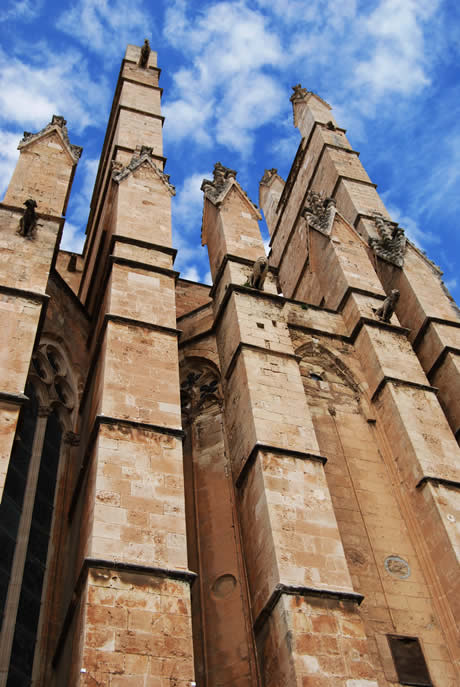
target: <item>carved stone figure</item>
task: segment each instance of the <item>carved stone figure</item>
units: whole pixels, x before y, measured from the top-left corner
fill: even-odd
[[[37,205],[36,201],[32,199],[28,199],[23,203],[26,207],[24,214],[21,218],[19,222],[19,228],[17,233],[25,237],[30,239],[32,238],[37,226],[37,216],[35,212]]]
[[[400,293],[398,289],[393,289],[384,301],[381,307],[374,309],[375,314],[379,317],[380,320],[386,322],[390,322],[392,316],[394,312],[395,307],[400,297]]]
[[[268,272],[268,259],[264,256],[260,256],[255,262],[253,266],[252,272],[249,279],[249,285],[253,288],[263,290],[263,286]]]
[[[378,213],[374,213],[374,221],[380,238],[369,237],[369,244],[377,256],[399,267],[403,267],[406,247],[406,241],[404,229],[384,217]]]
[[[306,203],[301,215],[306,219],[309,225],[317,229],[323,233],[330,233],[336,209],[336,201],[332,198],[328,197],[324,198],[321,194],[311,191],[309,191],[306,198]]]
[[[139,63],[138,63],[140,67],[145,68],[147,67],[148,61],[150,54],[151,51],[150,46],[148,39],[145,39],[143,45],[141,49]]]

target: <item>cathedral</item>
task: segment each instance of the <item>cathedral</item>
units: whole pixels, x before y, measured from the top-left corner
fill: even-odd
[[[71,143],[64,117],[56,114],[38,133],[24,132],[18,162],[0,209],[0,296],[2,329],[0,400],[0,687],[454,687],[460,685],[460,312],[442,282],[440,271],[392,220],[327,101],[299,85],[293,87],[292,109],[301,140],[287,180],[268,168],[261,179],[258,206],[246,195],[234,171],[217,161],[212,179],[203,179],[202,243],[207,247],[213,286],[182,279],[174,267],[176,253],[171,238],[171,205],[175,190],[163,166],[161,90],[156,55],[146,41],[143,47],[129,45],[123,59],[96,178],[82,256],[59,249],[65,211],[81,149]],[[268,258],[258,226],[263,212],[271,236]]]

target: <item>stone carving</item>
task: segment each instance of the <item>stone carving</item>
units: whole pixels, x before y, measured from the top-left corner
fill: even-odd
[[[251,274],[249,278],[249,286],[256,289],[263,290],[263,286],[268,272],[268,260],[266,256],[260,256],[254,263]]]
[[[262,184],[268,184],[272,178],[276,175],[277,175],[277,168],[273,168],[269,169],[265,169],[264,174],[260,182]]]
[[[189,372],[181,384],[180,388],[182,413],[190,420],[198,414],[204,411],[210,406],[217,402],[220,406],[222,402],[222,398],[219,386],[219,381],[214,371],[205,366],[195,371]]]
[[[407,579],[409,576],[410,578],[411,570],[408,562],[401,557],[396,555],[391,555],[386,558],[384,562],[384,566],[387,571],[394,576],[400,579]]]
[[[51,122],[44,127],[44,128],[35,134],[27,131],[24,131],[23,137],[18,147],[20,149],[24,144],[29,143],[33,140],[37,139],[45,133],[53,128],[58,127],[75,160],[78,160],[82,154],[83,148],[79,146],[70,143],[70,142],[66,125],[67,123],[64,117],[59,115],[53,115]]]
[[[333,120],[329,120],[326,125],[327,129],[332,130],[330,131],[335,131],[336,129],[336,127],[332,121]]]
[[[17,233],[26,238],[31,239],[35,238],[35,234],[37,227],[37,220],[38,218],[35,209],[37,205],[36,201],[32,199],[28,199],[23,203],[26,207],[24,214],[19,221],[19,226]]]
[[[143,46],[141,48],[139,61],[137,65],[143,68],[146,68],[148,64],[148,60],[150,55],[151,50],[150,45],[148,39],[145,39],[144,42]]]
[[[384,301],[381,307],[373,309],[375,313],[381,321],[390,322],[392,316],[397,303],[399,299],[400,293],[398,289],[393,289]]]
[[[130,162],[128,165],[123,167],[120,162],[112,161],[112,176],[113,180],[119,183],[133,172],[145,162],[148,161],[165,184],[172,195],[175,196],[175,188],[170,182],[170,176],[164,173],[155,163],[153,159],[153,148],[150,146],[141,145],[136,147]]]
[[[295,102],[303,100],[308,94],[309,92],[307,89],[302,87],[300,83],[292,87],[292,89],[295,92],[290,96],[290,101],[294,103]]]
[[[326,234],[330,234],[336,210],[336,201],[332,198],[328,197],[324,198],[321,194],[311,191],[309,191],[306,198],[306,204],[301,214],[307,221],[310,226]]]
[[[217,162],[214,167],[213,176],[213,180],[204,179],[201,186],[201,190],[204,192],[206,197],[213,202],[216,202],[223,191],[227,189],[228,184],[231,180],[236,178],[237,172],[224,166],[219,162]]]
[[[369,244],[377,256],[399,267],[403,267],[406,244],[406,240],[403,228],[392,222],[386,219],[379,213],[374,213],[374,219],[380,238],[369,237]]]

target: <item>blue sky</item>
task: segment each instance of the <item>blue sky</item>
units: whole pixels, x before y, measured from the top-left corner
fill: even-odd
[[[444,279],[456,300],[460,302],[460,272],[458,219],[460,168],[460,7],[456,0],[246,0],[206,2],[127,0],[3,1],[0,16],[0,193],[2,198],[17,157],[16,148],[24,130],[39,131],[55,113],[66,116],[71,142],[84,146],[69,205],[63,247],[74,251],[81,248],[88,212],[89,201],[120,63],[127,43],[141,44],[148,36],[162,72],[165,156],[169,157],[166,168],[178,192],[173,202],[174,246],[180,249],[175,265],[187,279],[209,280],[206,249],[200,247],[202,195],[199,189],[203,176],[209,176],[216,161],[238,170],[238,179],[254,202],[258,203],[258,183],[265,168],[275,167],[286,178],[300,138],[292,123],[291,86],[299,82],[331,103],[338,124],[348,129],[348,136],[391,213],[409,235],[444,271]]]

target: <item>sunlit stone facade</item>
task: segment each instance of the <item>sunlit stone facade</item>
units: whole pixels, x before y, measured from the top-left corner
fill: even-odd
[[[202,241],[208,248],[213,287],[181,279],[174,267],[175,252],[171,239],[171,203],[175,191],[163,168],[161,98],[155,52],[129,45],[122,64],[93,194],[83,256],[59,250],[66,204],[81,149],[71,144],[63,116],[21,140],[19,161],[0,210],[0,302],[2,328],[0,400],[0,609],[0,687],[384,687],[401,684],[453,687],[460,682],[460,452],[460,317],[435,265],[407,239],[391,218],[327,103],[298,84],[291,99],[301,141],[287,181],[268,168],[260,183],[259,210],[239,185],[236,172],[217,163],[212,180],[204,180]],[[267,260],[258,224],[263,211],[270,231],[270,254]]]

